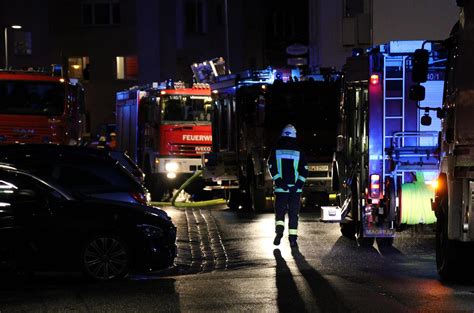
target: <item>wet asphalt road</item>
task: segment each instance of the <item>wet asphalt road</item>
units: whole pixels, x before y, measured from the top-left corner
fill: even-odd
[[[84,281],[80,274],[38,273],[32,281],[25,281],[20,279],[0,281],[0,312],[245,312],[407,312],[474,311],[474,282],[461,285],[440,283],[436,274],[434,252],[434,233],[430,227],[409,229],[399,234],[391,248],[379,248],[375,245],[370,248],[359,247],[356,242],[340,236],[338,224],[320,223],[318,210],[303,210],[300,215],[299,249],[290,249],[286,239],[278,248],[272,245],[274,233],[274,217],[272,213],[253,214],[241,211],[231,211],[222,205],[210,208],[164,208],[172,217],[178,228],[178,243],[179,255],[173,268],[149,274],[134,273],[125,280],[120,282],[94,284]]]

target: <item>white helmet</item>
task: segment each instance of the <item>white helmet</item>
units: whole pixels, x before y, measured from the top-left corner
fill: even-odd
[[[287,137],[296,138],[296,129],[293,125],[289,124],[287,125],[286,125],[282,131],[281,136],[283,137]]]

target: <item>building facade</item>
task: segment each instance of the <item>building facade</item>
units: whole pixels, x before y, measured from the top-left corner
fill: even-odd
[[[282,0],[80,0],[0,0],[0,24],[4,26],[18,24],[24,27],[19,31],[8,28],[9,65],[15,68],[49,66],[53,63],[62,63],[67,76],[81,81],[85,87],[89,129],[92,134],[97,133],[102,125],[115,122],[115,93],[128,87],[169,79],[192,82],[191,64],[218,57],[224,57],[231,71],[236,72],[249,68],[286,67],[291,56],[287,54],[287,46],[296,45],[309,47],[309,52],[301,57],[312,67],[334,67],[339,70],[354,48],[365,48],[392,40],[423,39],[443,39],[457,19],[458,9],[454,0],[401,0],[397,1],[381,0],[294,0],[290,2]],[[4,58],[4,49],[0,49],[0,57]]]
[[[459,10],[455,0],[344,0],[333,1],[322,0],[309,0],[309,20],[310,62],[312,66],[334,67],[340,69],[354,48],[367,48],[371,46],[386,43],[392,40],[409,40],[442,39],[447,38],[452,27],[458,19]]]

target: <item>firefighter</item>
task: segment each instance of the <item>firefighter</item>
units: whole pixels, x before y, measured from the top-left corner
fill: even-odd
[[[107,140],[105,136],[100,136],[98,141],[97,148],[100,149],[106,149],[107,145]]]
[[[302,191],[308,172],[306,157],[297,144],[296,137],[296,130],[294,126],[290,124],[284,127],[278,142],[272,150],[268,159],[268,167],[274,183],[275,203],[275,220],[276,224],[275,229],[276,235],[274,241],[274,245],[279,245],[284,231],[285,219],[285,215],[288,210],[288,224],[289,242],[291,247],[297,247],[297,237],[298,217],[300,206],[300,198]]]
[[[117,146],[116,134],[115,132],[111,132],[110,135],[110,140],[108,144],[109,149],[112,150],[116,150]]]

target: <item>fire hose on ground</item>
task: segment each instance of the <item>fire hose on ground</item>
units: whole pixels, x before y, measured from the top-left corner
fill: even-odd
[[[170,202],[151,202],[152,205],[157,206],[164,206],[187,207],[198,207],[216,205],[222,204],[226,204],[226,199],[215,199],[202,201],[192,202],[175,202],[180,193],[196,179],[202,175],[202,170],[198,170],[188,179],[184,182],[173,196]]]

